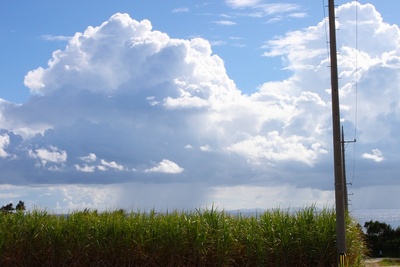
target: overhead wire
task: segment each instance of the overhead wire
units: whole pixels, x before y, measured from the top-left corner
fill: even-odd
[[[329,60],[329,45],[328,32],[327,25],[326,20],[327,22],[326,10],[325,12],[326,8],[325,0],[322,0],[323,16],[323,20],[326,22],[324,23],[325,31],[326,46],[327,52],[327,57]]]
[[[323,17],[325,32],[326,47],[327,55],[327,59],[329,62],[328,68],[329,66],[330,68],[330,50],[329,46],[330,40],[329,41],[328,23],[328,17],[326,13],[326,8],[328,7],[328,3],[327,5],[326,0],[322,0]],[[335,195],[335,191],[334,184],[331,185],[331,191],[330,189],[331,194],[330,199],[334,199]]]
[[[358,109],[358,70],[359,66],[358,65],[358,7],[359,3],[358,0],[356,0],[355,15],[355,51],[356,49],[355,58],[355,105],[355,109],[354,128],[354,138],[356,141],[357,133],[357,129]]]

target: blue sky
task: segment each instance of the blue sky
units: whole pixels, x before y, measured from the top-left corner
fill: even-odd
[[[297,1],[228,0],[224,1],[133,1],[120,3],[113,1],[72,1],[57,3],[50,1],[1,1],[0,6],[0,48],[1,54],[0,111],[0,199],[4,202],[25,200],[29,207],[44,207],[59,211],[88,207],[102,209],[118,207],[138,209],[187,209],[216,204],[225,209],[237,209],[305,206],[316,203],[320,206],[332,205],[334,199],[330,118],[329,68],[324,11],[325,1]],[[357,138],[357,143],[347,145],[347,170],[353,208],[399,208],[398,153],[400,141],[397,135],[400,116],[399,89],[400,45],[399,18],[396,14],[395,1],[337,1],[339,68],[341,92],[342,118],[348,141]],[[354,22],[357,13],[358,27]]]
[[[214,44],[213,51],[222,57],[226,63],[227,71],[236,77],[235,82],[240,84],[241,89],[247,91],[254,91],[258,85],[262,84],[267,76],[279,78],[288,75],[281,71],[280,59],[268,59],[260,57],[262,53],[261,47],[265,41],[276,35],[283,34],[295,24],[297,28],[307,26],[309,22],[317,22],[323,17],[322,2],[316,8],[302,7],[298,3],[295,11],[305,16],[301,19],[292,18],[287,21],[283,19],[276,23],[267,23],[278,16],[286,16],[293,12],[280,12],[259,18],[250,17],[247,10],[229,8],[223,1],[208,2],[184,1],[170,1],[166,2],[154,1],[131,1],[117,4],[113,1],[105,1],[99,6],[95,1],[80,1],[60,3],[55,3],[51,1],[42,1],[38,4],[25,1],[23,7],[15,2],[7,1],[1,12],[2,26],[1,33],[7,41],[4,45],[4,51],[2,67],[2,71],[8,71],[7,76],[11,75],[16,78],[4,80],[1,88],[11,88],[4,92],[3,98],[23,103],[29,97],[29,93],[23,85],[22,78],[30,70],[39,66],[45,66],[52,52],[65,46],[66,42],[53,40],[45,37],[71,37],[78,31],[82,31],[90,25],[99,25],[108,19],[113,14],[118,12],[127,13],[135,20],[150,19],[155,29],[166,33],[173,38],[189,39],[195,37],[202,37]],[[9,67],[10,65],[18,66],[18,71]],[[273,63],[275,68],[265,68]],[[19,88],[20,93],[15,93],[15,88]],[[14,64],[17,59],[19,64]]]
[[[149,19],[155,29],[166,33],[173,38],[189,39],[195,37],[201,37],[210,41],[213,46],[213,52],[222,57],[225,62],[228,74],[238,85],[241,90],[248,92],[256,91],[257,87],[266,81],[277,80],[287,77],[290,73],[283,71],[280,59],[260,57],[263,51],[262,46],[266,41],[292,30],[301,29],[317,23],[323,18],[323,1],[310,2],[306,4],[302,1],[295,1],[282,3],[295,6],[295,10],[285,11],[284,7],[269,15],[253,16],[259,10],[252,8],[234,8],[223,1],[170,1],[166,2],[154,1],[130,1],[119,3],[112,1],[103,1],[100,6],[94,1],[72,1],[61,3],[50,1],[31,2],[27,1],[16,2],[10,1],[2,1],[1,15],[2,55],[1,70],[8,79],[1,80],[2,98],[17,102],[25,102],[29,97],[29,92],[23,84],[23,78],[27,72],[39,66],[46,66],[49,57],[53,51],[64,48],[67,42],[62,37],[71,37],[77,32],[83,31],[90,25],[99,25],[117,12],[127,13],[135,20]],[[393,10],[391,1],[371,1],[378,8],[388,23],[396,23],[398,19]],[[335,1],[338,5],[346,1]]]

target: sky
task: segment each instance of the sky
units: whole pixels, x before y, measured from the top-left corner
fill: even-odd
[[[283,208],[315,205],[322,208],[334,206],[334,192],[329,54],[328,43],[327,1],[279,1],[249,0],[199,1],[77,1],[19,1],[3,0],[0,6],[0,204],[24,202],[28,208],[39,208],[57,212],[67,212],[87,208],[102,210],[122,208],[129,210],[188,210],[213,206],[227,210]],[[336,16],[341,118],[345,134],[346,146],[346,176],[349,183],[350,209],[400,209],[400,160],[400,139],[398,135],[400,116],[400,19],[396,11],[397,1],[336,1]]]

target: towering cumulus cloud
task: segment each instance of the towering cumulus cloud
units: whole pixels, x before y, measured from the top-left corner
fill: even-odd
[[[209,41],[199,38],[188,40],[170,38],[167,34],[153,29],[150,20],[136,21],[126,14],[117,13],[98,27],[89,27],[82,33],[76,33],[65,48],[54,52],[46,67],[40,67],[26,74],[25,83],[32,95],[27,103],[17,105],[4,100],[0,101],[0,160],[1,184],[9,184],[0,190],[20,190],[22,196],[32,194],[52,196],[58,208],[103,205],[136,205],[140,207],[194,207],[216,202],[229,208],[265,205],[272,200],[289,204],[320,200],[328,202],[332,195],[328,193],[332,188],[331,124],[328,59],[326,48],[324,23],[268,41],[265,45],[265,56],[280,56],[285,59],[286,68],[294,74],[284,81],[266,82],[254,94],[243,94],[227,75],[223,60],[212,52]],[[389,122],[399,121],[399,50],[400,36],[398,27],[384,23],[372,5],[360,5],[359,38],[376,37],[367,42],[360,41],[358,51],[350,42],[354,29],[351,15],[357,2],[341,6],[338,10],[340,28],[339,37],[342,113],[344,125],[353,130],[355,123],[355,79],[358,81],[358,112],[360,143],[358,159],[366,166],[394,166],[398,150],[397,125]],[[256,1],[229,1],[236,7],[245,8]],[[372,180],[371,174],[366,172],[362,184]],[[353,62],[356,54],[358,58],[358,65]]]
[[[3,121],[7,128],[25,139],[20,146],[26,146],[24,160],[32,162],[25,168],[40,168],[57,173],[36,178],[46,181],[68,183],[85,181],[90,174],[108,171],[119,171],[112,179],[100,178],[100,182],[113,183],[130,179],[158,179],[166,174],[169,180],[178,175],[185,176],[189,179],[202,180],[214,175],[219,168],[228,169],[238,160],[248,161],[248,164],[275,164],[281,161],[295,161],[312,166],[320,153],[326,153],[324,146],[316,137],[308,133],[282,130],[303,115],[304,111],[295,108],[299,103],[308,102],[317,109],[326,109],[326,105],[319,99],[318,95],[308,92],[287,96],[278,90],[270,90],[250,96],[242,95],[233,82],[227,75],[221,58],[212,54],[210,44],[205,40],[197,38],[190,40],[171,39],[167,34],[152,30],[152,24],[146,20],[139,22],[124,14],[116,14],[99,27],[88,27],[85,32],[75,34],[64,50],[55,51],[46,68],[40,67],[26,74],[25,83],[33,95],[29,102],[20,106],[12,106],[5,111],[6,117],[16,119]],[[208,162],[210,157],[218,159],[219,163]],[[224,173],[222,179],[226,179],[232,174]],[[210,174],[204,170],[204,165],[208,166]],[[33,183],[36,177],[26,177]],[[111,166],[104,162],[115,162]],[[22,160],[19,155],[14,161]],[[235,155],[244,156],[239,159]]]

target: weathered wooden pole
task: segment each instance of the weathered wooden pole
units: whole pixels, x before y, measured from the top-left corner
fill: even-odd
[[[342,164],[341,144],[340,121],[339,93],[338,76],[337,55],[336,40],[335,9],[334,0],[329,0],[329,22],[330,44],[331,83],[332,111],[334,160],[335,192],[336,216],[336,232],[337,236],[336,241],[339,264],[344,262],[346,251],[346,229],[345,222],[346,216],[345,207],[343,171]]]

